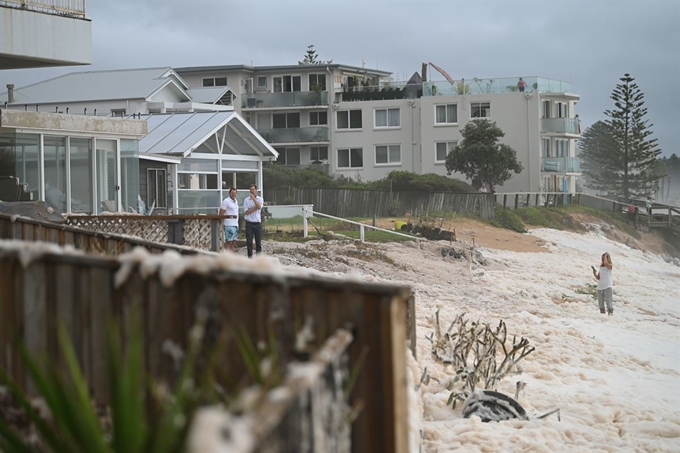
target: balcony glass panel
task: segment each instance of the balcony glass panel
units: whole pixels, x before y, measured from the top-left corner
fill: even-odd
[[[541,172],[570,173],[580,173],[580,162],[579,158],[573,157],[545,157],[541,159]]]
[[[312,91],[305,92],[289,92],[267,93],[259,93],[245,94],[241,95],[242,103],[242,108],[275,108],[282,107],[305,106],[328,105],[328,91],[322,91],[318,92]]]
[[[329,140],[328,126],[321,126],[319,127],[307,127],[283,129],[257,129],[258,133],[269,143],[286,143],[309,142],[325,142]]]
[[[444,95],[479,94],[492,93],[504,93],[519,92],[518,84],[519,77],[512,78],[497,78],[477,79],[479,78],[455,80],[453,85],[447,81],[429,82],[423,82],[423,96]],[[528,92],[535,91],[551,93],[558,93],[571,92],[571,83],[554,80],[538,77],[522,77],[526,84],[525,91]]]
[[[559,133],[580,134],[579,130],[578,119],[570,118],[542,118],[541,121],[541,133]]]

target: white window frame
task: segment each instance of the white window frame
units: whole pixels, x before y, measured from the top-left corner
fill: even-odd
[[[328,112],[326,111],[313,111],[309,113],[308,119],[310,127],[311,126],[327,126],[328,124]],[[322,114],[326,114],[326,119],[325,123],[321,123],[319,120],[319,116]],[[312,122],[312,115],[316,115],[316,123]]]
[[[374,129],[400,129],[401,125],[400,116],[401,110],[399,107],[393,108],[389,108],[375,108],[373,118],[374,116]],[[394,126],[389,125],[390,121],[390,112],[394,113],[395,110],[398,114],[397,117],[398,121],[398,125]],[[386,115],[385,115],[386,125],[378,125],[378,112],[382,112],[384,111]]]
[[[362,109],[350,109],[346,110],[340,110],[336,111],[336,130],[341,131],[358,131],[362,130],[363,126],[363,113]],[[361,123],[360,127],[356,128],[351,126],[351,112],[358,111],[361,113]],[[341,114],[347,114],[347,121],[348,127],[340,127],[340,121],[338,121]]]
[[[395,144],[382,144],[374,146],[374,164],[376,167],[391,166],[401,166],[401,156],[402,158],[401,149],[401,145],[397,143]],[[387,156],[387,162],[378,163],[378,148],[382,148],[386,148]],[[397,147],[399,152],[399,162],[394,162],[390,161],[391,155],[392,147]]]
[[[546,157],[552,157],[551,154],[551,142],[550,138],[541,138],[541,156],[545,158]]]
[[[228,78],[225,76],[217,76],[215,77],[206,77],[202,78],[202,86],[205,87],[228,86]],[[224,85],[217,85],[217,79],[224,79],[225,82]],[[213,84],[206,85],[206,81],[211,81],[212,83]]]
[[[569,155],[569,139],[555,139],[555,157],[568,157]]]
[[[328,146],[314,146],[310,147],[310,162],[319,161],[328,161]],[[325,153],[325,158],[321,158],[321,155],[320,155],[323,150]],[[315,159],[313,155],[313,154],[316,150],[317,155]]]
[[[459,145],[459,141],[455,140],[450,140],[448,141],[439,141],[435,142],[434,147],[434,164],[445,164],[446,158],[453,148]],[[439,144],[445,144],[447,150],[443,160],[439,160],[437,154]]]
[[[363,152],[363,148],[337,148],[336,151],[336,165],[337,169],[350,170],[363,169],[364,165],[363,163],[364,159]],[[361,153],[362,166],[352,166],[352,150],[359,150]],[[340,152],[347,151],[348,157],[349,166],[345,167],[340,166]]]
[[[268,85],[267,76],[257,76],[256,79],[256,88],[261,89],[266,89]],[[262,80],[264,80],[264,84],[260,84],[261,79]]]
[[[568,118],[569,116],[569,106],[567,102],[560,101],[556,101],[555,104],[555,118]]]
[[[291,165],[301,165],[302,160],[301,155],[301,151],[300,147],[278,147],[274,148],[279,152],[279,157],[276,161],[277,164],[286,166]],[[292,164],[288,162],[289,158],[287,153],[297,151],[298,155],[298,163],[294,163]]]
[[[309,85],[308,90],[308,91],[312,91],[312,85],[315,85],[310,80],[313,75],[316,79],[316,85],[320,85],[322,87],[321,91],[326,91],[327,89],[328,84],[328,80],[325,73],[309,73],[307,79]],[[321,77],[323,78],[324,82],[323,84],[319,84],[318,82]]]
[[[547,119],[547,118],[551,118],[552,114],[551,107],[551,101],[548,99],[542,101],[542,118]]]
[[[272,92],[302,92],[302,76],[299,74],[284,74],[286,75],[272,76]],[[285,88],[284,80],[287,76],[291,78],[290,90],[286,90]],[[299,84],[300,90],[294,90],[294,79],[299,78],[300,80]],[[277,79],[281,79],[281,91],[276,91],[276,83]]]
[[[299,112],[282,112],[278,113],[273,113],[271,117],[272,121],[272,129],[296,129],[301,127],[301,122],[302,118]],[[274,120],[276,116],[281,116],[282,114],[285,119],[285,123],[286,123],[284,128],[278,127],[274,127]],[[289,126],[289,118],[294,115],[298,115],[298,120],[297,122],[298,126]]]
[[[434,106],[434,124],[438,126],[443,126],[458,125],[458,120],[457,103],[449,103],[447,104],[438,104]],[[437,108],[444,107],[446,114],[446,122],[438,122]],[[455,121],[449,121],[448,114],[448,109],[449,105],[455,107],[456,115]]]
[[[471,102],[470,105],[470,118],[473,119],[484,119],[491,118],[491,106],[489,101],[481,101],[479,102]],[[488,105],[488,108],[486,109],[488,113],[486,116],[473,116],[473,110],[476,106],[477,107],[481,110],[482,110],[484,105]]]

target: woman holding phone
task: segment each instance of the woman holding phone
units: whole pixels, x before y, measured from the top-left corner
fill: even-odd
[[[601,262],[599,271],[596,270],[594,266],[591,266],[593,272],[593,276],[598,280],[597,291],[598,304],[601,312],[603,315],[605,312],[605,301],[606,303],[606,311],[610,317],[613,313],[613,304],[612,306],[613,291],[612,272],[613,264],[609,253],[604,253],[601,258]]]

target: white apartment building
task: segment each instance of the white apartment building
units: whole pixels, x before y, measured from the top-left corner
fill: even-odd
[[[290,166],[322,165],[330,173],[364,181],[381,179],[394,170],[447,175],[444,163],[447,152],[462,139],[460,132],[468,122],[480,117],[495,121],[505,134],[502,141],[515,149],[525,170],[497,188],[498,192],[575,191],[576,176],[580,175],[579,161],[575,154],[575,141],[581,136],[578,120],[574,113],[579,96],[572,92],[570,83],[538,77],[523,77],[527,87],[521,93],[517,87],[518,78],[461,80],[456,82],[392,83],[388,72],[337,64],[301,65],[283,66],[223,66],[174,68],[190,88],[228,86],[236,96],[234,107],[279,153],[278,163]]]

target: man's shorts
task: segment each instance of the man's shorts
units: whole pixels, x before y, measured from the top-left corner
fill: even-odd
[[[236,226],[224,226],[224,230],[225,242],[232,242],[237,240],[238,231],[238,227]]]

